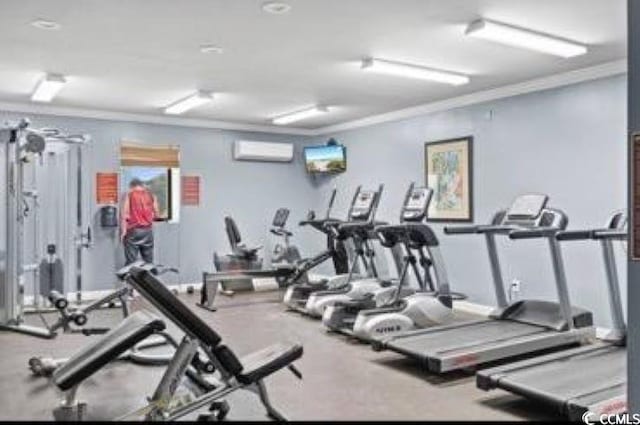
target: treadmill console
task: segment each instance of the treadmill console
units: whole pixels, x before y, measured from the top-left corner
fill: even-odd
[[[548,196],[544,194],[525,194],[517,197],[512,203],[505,215],[503,224],[517,224],[527,226],[534,226],[539,219],[548,201]]]
[[[507,213],[508,217],[515,219],[532,219],[537,217],[547,204],[548,196],[543,194],[525,194],[527,195],[522,195],[516,198],[513,202]]]
[[[364,190],[359,192],[354,202],[352,207],[350,216],[350,220],[359,220],[364,221],[368,219],[373,209],[375,201],[377,196],[377,192],[372,190]]]
[[[511,206],[505,213],[501,224],[506,225],[513,225],[528,228],[546,228],[553,227],[563,229],[567,226],[567,216],[562,211],[555,209],[546,207],[548,200],[548,196],[543,194],[527,194],[520,196],[514,200]]]
[[[433,194],[433,190],[427,187],[421,187],[419,188],[414,188],[408,196],[401,214],[401,221],[421,222],[426,216],[430,201]]]

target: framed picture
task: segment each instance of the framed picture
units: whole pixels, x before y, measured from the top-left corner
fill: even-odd
[[[460,222],[473,222],[472,161],[472,136],[425,143],[425,170],[427,186],[433,189],[434,193],[429,209],[427,220],[434,222],[443,222],[447,221]]]

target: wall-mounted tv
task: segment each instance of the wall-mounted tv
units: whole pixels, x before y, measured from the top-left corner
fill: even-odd
[[[346,171],[346,150],[345,146],[337,144],[333,145],[328,145],[314,146],[304,147],[304,155],[307,172],[315,174],[320,173],[340,173]]]

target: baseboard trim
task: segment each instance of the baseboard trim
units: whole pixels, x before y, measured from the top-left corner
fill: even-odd
[[[108,295],[113,292],[116,288],[109,290],[94,290],[82,291],[82,301],[94,301],[104,297]],[[194,288],[200,288],[202,282],[198,282],[194,283],[186,283],[182,284],[166,285],[169,289],[178,291],[178,293],[186,293],[189,287]],[[24,300],[24,304],[28,306],[33,305],[34,301],[34,295],[25,295]],[[70,301],[74,302],[76,300],[76,296],[77,292],[67,292],[67,297]]]

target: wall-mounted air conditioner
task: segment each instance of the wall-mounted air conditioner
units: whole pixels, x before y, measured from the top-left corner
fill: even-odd
[[[291,143],[277,143],[254,141],[238,140],[234,142],[233,157],[236,160],[275,162],[292,162],[294,153],[294,145]]]

